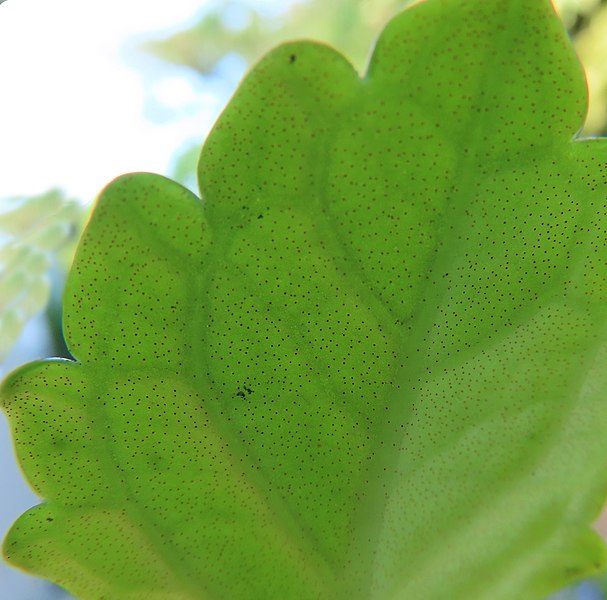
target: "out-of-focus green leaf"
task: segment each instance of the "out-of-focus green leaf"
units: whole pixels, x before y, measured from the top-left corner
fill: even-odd
[[[607,133],[607,4],[598,10],[586,29],[580,32],[576,39],[576,48],[585,66],[589,84],[590,94],[589,111],[584,133],[591,134]]]
[[[602,0],[554,0],[554,3],[557,10],[567,29],[575,29],[579,21],[586,18],[595,11],[600,4]]]
[[[271,48],[279,43],[298,38],[314,38],[337,46],[345,53],[358,70],[362,70],[368,57],[369,48],[379,29],[400,9],[404,8],[412,0],[333,0],[329,2],[319,0],[293,3],[289,9],[276,15],[264,14],[263,10],[254,8],[253,4],[240,1],[224,2],[205,15],[195,27],[173,35],[166,39],[147,43],[144,47],[149,51],[175,64],[188,66],[203,74],[208,74],[214,71],[220,60],[229,54],[237,53],[250,64]]]
[[[3,199],[0,208],[0,362],[6,356],[18,338],[24,326],[31,317],[44,309],[48,301],[50,289],[49,271],[55,263],[64,269],[68,269],[83,223],[83,210],[79,204],[66,198],[60,191],[53,190],[44,194],[32,197]]]
[[[582,71],[549,0],[427,0],[394,19],[383,32],[363,80],[342,56],[324,45],[302,42],[282,46],[261,61],[240,87],[204,147],[199,166],[203,202],[175,182],[149,174],[120,177],[104,191],[80,245],[67,286],[64,332],[75,361],[43,361],[26,366],[5,380],[0,397],[11,422],[22,466],[45,503],[23,514],[9,533],[3,549],[11,562],[60,583],[84,599],[141,600],[532,600],[606,566],[605,544],[590,529],[607,491],[607,202],[607,141],[575,141],[586,108]]]

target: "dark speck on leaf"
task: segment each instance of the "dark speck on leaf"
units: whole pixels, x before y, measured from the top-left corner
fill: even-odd
[[[291,54],[290,57],[290,64],[293,64],[296,60],[297,56],[295,54]]]

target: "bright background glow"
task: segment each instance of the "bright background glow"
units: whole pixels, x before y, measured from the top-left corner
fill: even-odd
[[[8,195],[30,195],[58,186],[83,201],[91,201],[105,184],[121,173],[135,171],[166,172],[175,151],[195,132],[206,133],[220,107],[215,94],[205,90],[202,82],[184,71],[182,79],[175,76],[176,70],[134,51],[137,41],[149,37],[150,32],[168,32],[183,28],[204,10],[205,0],[171,0],[167,2],[144,0],[105,0],[97,2],[78,0],[9,0],[0,6],[0,199]]]

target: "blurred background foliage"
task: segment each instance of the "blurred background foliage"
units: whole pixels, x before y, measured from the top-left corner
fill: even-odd
[[[43,194],[31,197],[5,198],[0,206],[0,335],[0,364],[5,359],[12,346],[16,343],[23,329],[31,318],[50,307],[51,293],[53,282],[61,284],[71,263],[75,248],[84,225],[86,210],[82,204],[68,198],[59,190],[51,190]],[[62,347],[63,342],[58,321],[58,312],[54,311],[49,317],[52,332],[57,338],[56,346]]]
[[[555,4],[565,25],[570,33],[579,57],[585,68],[589,87],[589,110],[587,120],[583,131],[583,135],[607,135],[607,0],[555,0]]]
[[[303,38],[319,40],[333,46],[346,55],[360,73],[364,72],[370,47],[385,23],[413,0],[292,0],[280,4],[262,0],[217,0],[208,3],[208,9],[194,26],[164,38],[150,40],[140,45],[140,51],[174,67],[177,72],[184,68],[194,72],[212,88],[211,81],[224,77],[230,65],[242,73],[273,47],[284,41]],[[61,333],[61,291],[77,242],[89,213],[82,203],[68,199],[57,189],[35,197],[3,199],[0,205],[0,366],[29,320],[37,314],[46,313],[56,356],[67,356]],[[607,131],[607,0],[553,0],[586,70],[590,95],[589,112],[583,135],[605,135]],[[196,191],[195,169],[203,139],[176,152],[172,169],[167,174]],[[554,600],[596,600],[607,598],[607,575],[559,593]],[[601,533],[607,537],[607,525]]]
[[[272,48],[284,41],[305,38],[320,40],[337,48],[352,62],[359,72],[363,71],[373,41],[389,19],[412,2],[405,0],[312,0],[294,2],[288,9],[272,15],[261,9],[258,2],[243,0],[231,0],[220,4],[210,11],[193,27],[164,39],[149,42],[143,47],[148,51],[172,63],[189,67],[204,76],[213,72],[221,60],[227,55],[235,53],[244,59],[249,66]]]

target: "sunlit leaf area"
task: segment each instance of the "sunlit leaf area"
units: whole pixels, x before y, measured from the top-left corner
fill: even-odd
[[[387,22],[410,3],[402,0],[259,0],[185,0],[147,11],[148,3],[138,0],[103,3],[87,12],[74,0],[60,0],[43,6],[42,0],[10,0],[0,5],[0,71],[5,89],[0,97],[0,131],[15,131],[13,137],[0,135],[0,160],[4,177],[0,181],[0,378],[29,361],[52,356],[70,358],[62,333],[63,292],[76,247],[98,193],[109,181],[125,172],[148,171],[166,175],[198,194],[197,163],[205,138],[246,72],[274,47],[289,40],[312,39],[331,45],[347,57],[360,75],[365,72],[373,43]],[[555,5],[586,71],[589,95],[588,115],[581,137],[607,136],[607,0],[556,0]],[[8,427],[1,416],[0,431],[0,534],[4,536],[13,520],[39,501],[23,478],[15,459]],[[65,600],[71,597],[57,586],[2,564],[0,568],[0,600]],[[607,600],[607,576],[598,576],[551,595],[551,600]],[[607,515],[596,523],[596,530],[607,539]]]

